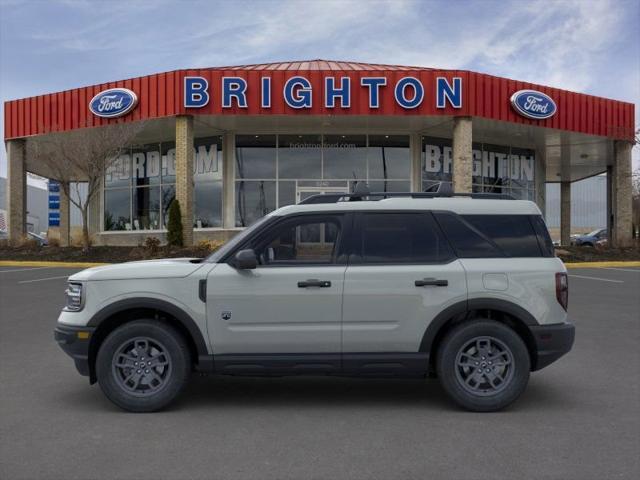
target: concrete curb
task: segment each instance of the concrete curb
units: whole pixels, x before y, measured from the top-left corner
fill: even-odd
[[[0,261],[0,267],[6,266],[17,267],[57,267],[80,268],[87,268],[91,267],[109,265],[109,263],[85,262],[73,262],[51,261],[15,261],[9,260],[7,261]]]
[[[565,263],[566,268],[596,268],[619,267],[640,267],[640,261],[602,261],[598,262],[573,262]]]

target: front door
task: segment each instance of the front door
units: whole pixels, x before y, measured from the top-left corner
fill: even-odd
[[[207,283],[207,311],[209,335],[215,355],[231,355],[225,365],[237,363],[234,368],[244,365],[248,368],[268,367],[269,358],[276,359],[288,354],[292,362],[313,363],[314,354],[335,354],[334,359],[326,364],[315,362],[316,369],[338,370],[340,366],[341,324],[342,296],[346,263],[341,251],[347,215],[337,214],[313,214],[296,216],[281,220],[242,248],[253,248],[260,263],[255,270],[239,270],[228,264],[219,264],[210,272]],[[252,363],[241,355],[262,354]]]

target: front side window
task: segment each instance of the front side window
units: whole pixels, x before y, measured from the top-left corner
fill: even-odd
[[[430,213],[365,213],[360,216],[360,239],[359,246],[356,250],[356,261],[366,264],[410,264],[443,263],[453,258],[453,253]]]
[[[261,265],[298,265],[331,264],[336,263],[338,242],[341,230],[341,220],[339,216],[333,216],[311,217],[307,216],[292,220],[276,226],[260,241],[255,248]]]

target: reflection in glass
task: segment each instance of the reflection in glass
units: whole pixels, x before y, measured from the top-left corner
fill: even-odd
[[[195,202],[194,211],[194,228],[213,228],[222,226],[222,181],[213,182],[201,183],[196,182],[194,189]]]
[[[161,152],[159,144],[150,144],[148,145],[134,147],[131,154],[132,168],[132,176],[134,186],[158,185],[160,183],[161,167]]]
[[[126,152],[117,157],[106,170],[105,177],[105,187],[122,187],[130,185],[131,171],[131,158],[130,151],[126,149]]]
[[[279,178],[295,179],[298,178],[321,178],[322,172],[322,139],[321,135],[280,135],[278,138],[278,162]]]
[[[259,218],[276,209],[276,197],[275,193],[276,181],[236,181],[236,226],[240,227],[244,227],[249,225]]]
[[[409,137],[405,135],[369,135],[368,160],[368,179],[406,179],[410,178],[410,158]]]
[[[168,214],[169,208],[171,203],[175,197],[175,185],[163,185],[161,190],[162,194],[161,202],[162,208],[163,227],[165,228],[168,223]]]
[[[105,190],[104,201],[104,231],[125,230],[131,230],[130,213],[130,207],[131,203],[130,199],[131,191],[128,187],[127,189],[111,189]]]
[[[160,188],[156,187],[138,187],[133,189],[133,215],[132,230],[153,230],[160,229]]]
[[[236,178],[241,179],[268,179],[276,177],[276,135],[236,135]]]
[[[323,160],[324,178],[331,179],[352,179],[367,178],[367,162],[366,139],[366,135],[326,135],[324,138],[323,153]]]

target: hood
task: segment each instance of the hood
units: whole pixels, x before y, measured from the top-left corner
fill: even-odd
[[[120,280],[154,278],[179,278],[188,276],[205,264],[193,262],[200,260],[196,258],[176,258],[174,259],[165,259],[142,261],[138,261],[88,268],[69,277],[69,281],[88,281],[111,280]]]

